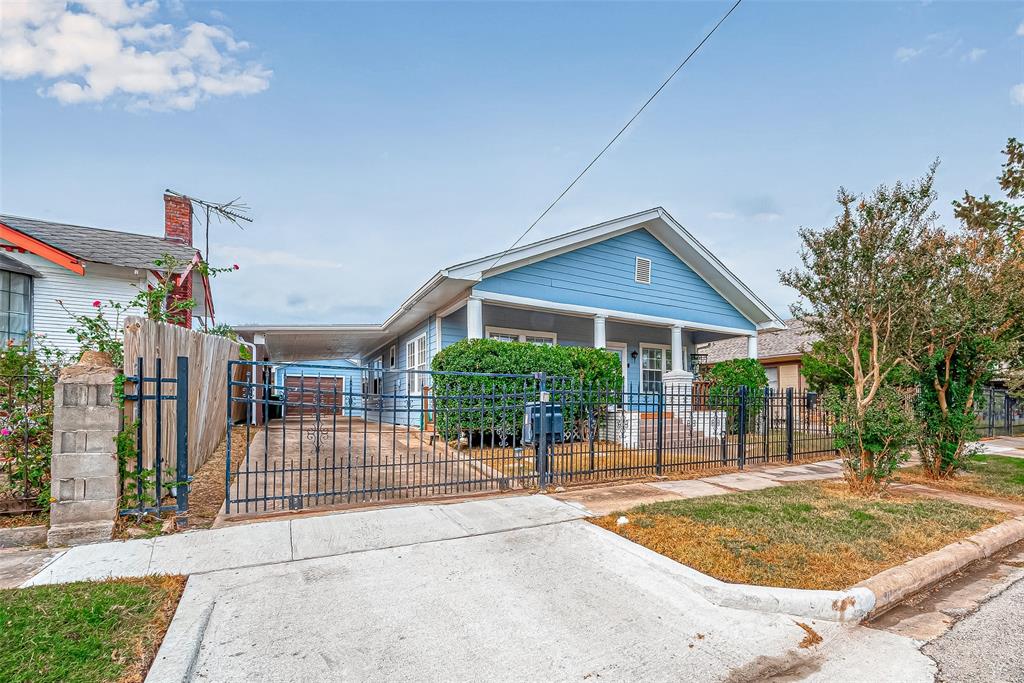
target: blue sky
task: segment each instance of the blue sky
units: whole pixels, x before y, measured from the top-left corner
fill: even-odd
[[[0,39],[34,44],[68,14],[98,14],[94,32],[79,31],[53,52],[3,50],[11,62],[0,63],[0,209],[8,213],[156,234],[162,230],[162,190],[166,188],[220,201],[240,195],[252,206],[255,222],[244,230],[213,226],[213,263],[242,266],[214,283],[219,316],[226,322],[378,322],[440,267],[505,248],[609,139],[728,7],[726,3],[182,3],[54,5],[52,15],[21,18],[6,2]],[[784,316],[794,295],[777,283],[776,270],[796,263],[799,227],[830,224],[838,185],[859,191],[921,173],[939,156],[940,212],[965,189],[993,192],[1004,140],[1024,132],[1024,6],[1009,2],[793,3],[747,0],[589,174],[530,235],[531,240],[657,205],[663,205]],[[162,63],[103,60],[110,29],[134,57],[159,50]]]

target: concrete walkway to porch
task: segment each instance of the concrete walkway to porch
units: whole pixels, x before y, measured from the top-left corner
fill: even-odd
[[[1011,437],[1007,436],[1002,436],[984,440],[980,444],[980,452],[991,455],[1020,458],[1024,458],[1024,436]]]

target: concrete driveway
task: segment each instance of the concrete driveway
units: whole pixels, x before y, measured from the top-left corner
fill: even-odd
[[[870,680],[931,681],[933,666],[912,641],[892,634],[826,622],[809,623],[825,640],[823,646],[800,648],[806,633],[790,616],[719,607],[694,593],[681,578],[678,564],[586,522],[578,508],[541,496],[521,496],[444,505],[425,505],[278,521],[268,554],[232,555],[236,567],[194,572],[147,681],[172,681],[525,680],[762,680],[767,673],[800,670],[800,680],[857,681]],[[61,579],[60,560],[35,579],[36,583]],[[281,538],[286,538],[292,559],[279,560]],[[195,568],[200,555],[217,554],[206,551],[189,554]],[[230,533],[267,524],[218,530]],[[864,662],[878,674],[865,678]]]

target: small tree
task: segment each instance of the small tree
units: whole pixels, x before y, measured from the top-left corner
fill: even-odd
[[[916,409],[922,424],[918,447],[926,470],[934,477],[948,477],[961,468],[972,451],[967,444],[975,438],[975,404],[987,379],[997,370],[1019,368],[1024,345],[1024,205],[965,193],[962,200],[954,202],[955,215],[961,222],[960,232],[936,234],[930,242],[930,254],[936,266],[933,285],[924,290],[931,295],[923,301],[929,321],[922,334],[923,349],[915,363],[920,383]],[[1003,151],[1007,158],[999,182],[1008,199],[1018,199],[1024,192],[1024,147],[1012,137]]]
[[[849,482],[857,489],[871,491],[883,484],[903,457],[911,435],[905,421],[894,419],[905,407],[905,397],[887,384],[894,372],[915,358],[924,321],[921,310],[922,288],[931,284],[933,267],[926,247],[935,234],[933,181],[936,165],[919,181],[906,185],[880,186],[868,196],[858,196],[840,188],[836,198],[842,210],[832,226],[820,230],[802,229],[801,267],[780,273],[780,281],[796,290],[801,298],[791,311],[822,340],[822,346],[842,362],[836,366],[850,378],[846,395],[829,401],[839,425],[836,443],[846,463]],[[880,427],[892,428],[899,423],[900,430],[879,440]]]

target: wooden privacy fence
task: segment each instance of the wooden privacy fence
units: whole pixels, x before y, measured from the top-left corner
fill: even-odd
[[[189,358],[188,427],[188,450],[189,474],[193,473],[207,460],[224,438],[226,430],[227,392],[226,371],[228,360],[239,360],[238,343],[225,338],[133,316],[124,321],[124,373],[128,376],[136,375],[138,358],[143,358],[144,375],[153,377],[157,357],[162,359],[163,376],[174,377],[177,356]],[[144,467],[151,468],[155,462],[156,426],[156,402],[150,401],[143,406],[142,450]],[[172,401],[162,405],[161,434],[161,449],[164,454],[174,454],[176,446],[176,407]],[[135,420],[134,414],[128,414],[125,420]]]

